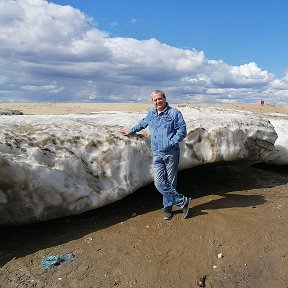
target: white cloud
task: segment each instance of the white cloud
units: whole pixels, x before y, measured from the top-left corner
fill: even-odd
[[[110,21],[109,26],[114,27],[120,26],[119,25],[119,23],[115,21],[112,22],[111,23]]]
[[[92,19],[80,11],[70,6],[61,6],[42,0],[0,0],[0,67],[4,75],[0,75],[0,101],[101,101],[112,102],[147,101],[152,90],[160,88],[166,91],[168,95],[174,95],[170,102],[225,102],[229,101],[242,102],[253,102],[257,99],[262,98],[269,102],[288,102],[288,76],[282,79],[276,79],[273,74],[263,70],[253,62],[237,66],[232,66],[220,61],[206,59],[203,51],[176,48],[160,42],[156,39],[140,40],[129,38],[112,37],[107,33],[96,28]]]
[[[130,21],[130,23],[135,24],[137,24],[143,22],[143,19],[141,18],[132,18]]]
[[[22,86],[23,91],[24,90],[31,91],[38,91],[36,92],[42,91],[50,93],[58,93],[64,89],[64,87],[60,86],[58,86],[56,82],[53,82],[47,85],[40,85],[36,86],[30,85],[26,85]]]
[[[223,61],[208,60],[208,64],[210,64],[208,68],[211,75],[211,80],[216,84],[226,86],[255,86],[260,85],[262,86],[274,80],[274,74],[267,72],[269,71],[264,71],[259,68],[256,63],[252,62],[238,66],[231,66],[222,62]]]

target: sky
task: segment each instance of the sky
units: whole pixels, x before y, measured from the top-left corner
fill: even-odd
[[[122,0],[0,0],[0,102],[106,102],[111,103],[130,102],[149,103],[151,92],[156,89],[165,90],[169,103],[254,103],[258,100],[263,100],[267,103],[288,103],[288,39],[286,30],[288,26],[288,0],[282,0],[200,0],[148,0],[144,1]]]

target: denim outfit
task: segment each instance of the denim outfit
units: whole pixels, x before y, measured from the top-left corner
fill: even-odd
[[[155,108],[150,109],[147,114],[146,117],[130,130],[130,134],[134,134],[149,126],[151,141],[151,147],[153,154],[154,183],[156,188],[163,196],[163,205],[164,209],[171,209],[173,204],[181,208],[183,208],[188,200],[184,195],[178,193],[176,189],[177,179],[177,173],[180,153],[179,142],[183,140],[186,136],[186,124],[180,111],[175,108],[169,107],[168,102],[164,110],[164,111],[158,114]]]

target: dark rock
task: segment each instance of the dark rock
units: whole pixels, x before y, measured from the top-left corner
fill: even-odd
[[[23,115],[23,112],[22,112],[18,110],[14,110],[2,109],[0,107],[0,116],[3,115],[10,115],[8,116],[15,115]]]

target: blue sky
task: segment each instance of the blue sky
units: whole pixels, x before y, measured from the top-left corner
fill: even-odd
[[[85,0],[0,0],[0,68],[4,72],[0,79],[0,102],[42,101],[117,102],[146,102],[151,91],[159,88],[165,90],[175,103],[253,103],[258,99],[262,99],[269,103],[288,103],[288,46],[286,27],[288,27],[288,1],[282,0],[267,1],[251,0],[197,0],[161,1],[103,0],[99,1]]]
[[[189,0],[170,1],[158,0],[139,1],[127,0],[114,1],[108,0],[97,1],[85,0],[60,0],[52,2],[64,5],[70,5],[93,17],[99,29],[107,31],[113,36],[130,37],[142,40],[151,38],[155,38],[164,43],[181,48],[194,48],[200,51],[204,51],[206,56],[210,59],[221,59],[225,62],[232,65],[238,65],[253,61],[257,63],[260,68],[270,71],[279,77],[284,76],[288,68],[288,39],[287,35],[288,19],[287,15],[288,7],[288,1],[284,0],[267,1],[251,0],[205,0],[201,1]]]

